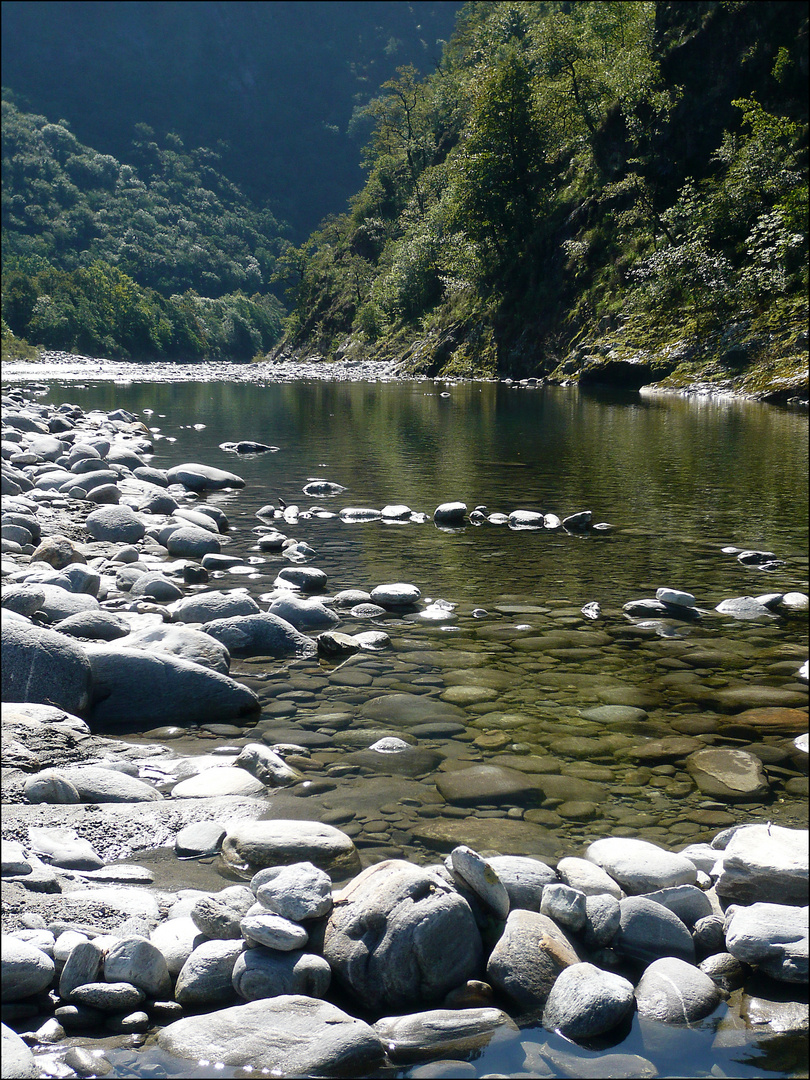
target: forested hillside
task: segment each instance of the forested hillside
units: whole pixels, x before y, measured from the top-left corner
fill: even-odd
[[[549,375],[638,385],[669,376],[670,384],[705,379],[751,392],[800,395],[807,368],[807,4],[787,2],[525,2],[468,3],[437,71],[424,78],[404,67],[366,110],[375,125],[364,156],[368,179],[343,215],[331,217],[303,246],[287,248],[282,258],[292,310],[285,345],[287,352],[404,357],[411,370],[435,373]]]
[[[268,291],[279,245],[280,227],[268,210],[256,210],[235,186],[217,171],[217,155],[206,149],[186,150],[178,136],[168,136],[161,147],[150,129],[142,125],[131,155],[138,165],[123,164],[80,143],[65,122],[21,112],[10,99],[2,102],[3,161],[2,188],[3,322],[14,334],[37,344],[89,354],[143,358],[217,356],[246,359],[271,346],[279,337],[283,307]]]
[[[2,0],[2,83],[14,91],[23,110],[66,120],[80,141],[129,164],[136,123],[147,123],[160,137],[175,131],[187,146],[209,146],[221,153],[221,171],[258,204],[270,200],[274,214],[290,224],[291,239],[302,241],[326,214],[341,209],[363,181],[358,155],[368,129],[351,121],[354,109],[376,94],[381,83],[395,74],[397,66],[412,64],[427,73],[441,58],[441,40],[449,39],[461,3],[448,0],[340,0],[227,0],[68,0]]]

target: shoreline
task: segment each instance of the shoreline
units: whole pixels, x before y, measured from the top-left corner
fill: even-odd
[[[40,361],[4,361],[0,373],[3,386],[49,379],[82,382],[91,380],[127,383],[140,382],[205,382],[214,381],[272,383],[287,383],[304,380],[335,382],[431,382],[447,384],[492,382],[531,389],[553,386],[577,390],[577,383],[569,380],[560,382],[537,378],[477,378],[421,375],[400,372],[396,361],[354,360],[268,360],[262,363],[217,361],[126,361],[86,356],[53,350],[45,350]],[[775,403],[719,385],[700,381],[681,388],[663,387],[653,383],[640,387],[637,392],[641,398],[671,398],[729,403],[752,403],[807,413],[807,402],[794,400],[784,403]]]

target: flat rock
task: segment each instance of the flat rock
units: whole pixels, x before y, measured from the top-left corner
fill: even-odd
[[[728,801],[760,801],[769,792],[769,785],[759,758],[745,751],[726,747],[709,747],[691,754],[686,758],[685,767],[703,795]]]
[[[143,538],[146,530],[143,521],[128,505],[103,506],[91,512],[85,520],[85,527],[94,540],[109,541],[116,543],[129,544],[135,543]]]
[[[504,855],[533,856],[546,861],[556,861],[562,849],[561,840],[555,832],[536,823],[502,817],[485,819],[472,817],[464,819],[441,818],[418,818],[409,826],[415,838],[429,848],[443,852],[459,844],[466,843],[475,848],[497,850]]]
[[[300,995],[281,995],[194,1017],[185,1018],[167,1026],[158,1035],[158,1046],[174,1055],[191,1061],[203,1059],[221,1062],[228,1066],[249,1066],[254,1069],[276,1070],[282,1076],[365,1076],[382,1066],[385,1054],[380,1039],[370,1026],[328,1003]]]
[[[448,802],[461,806],[476,806],[481,804],[519,801],[537,793],[540,788],[538,777],[526,775],[515,770],[492,765],[475,765],[464,769],[437,774],[435,783],[440,793]]]
[[[200,774],[181,781],[172,788],[171,794],[172,798],[203,798],[221,796],[243,796],[260,797],[265,794],[267,789],[263,783],[241,768],[225,766],[205,770]]]
[[[206,465],[197,463],[184,463],[167,470],[167,477],[170,484],[181,484],[189,490],[197,492],[208,490],[218,490],[228,487],[240,488],[245,486],[244,479],[235,474]]]
[[[449,721],[464,722],[467,718],[465,712],[457,707],[427,695],[403,693],[381,695],[370,699],[363,704],[359,711],[363,717],[389,724],[407,726],[431,722]]]

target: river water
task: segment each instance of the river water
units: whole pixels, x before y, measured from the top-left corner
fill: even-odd
[[[84,410],[123,408],[137,414],[153,432],[156,468],[197,461],[239,473],[246,487],[207,496],[231,521],[224,552],[245,557],[252,571],[226,572],[210,583],[217,588],[247,588],[256,599],[270,592],[284,558],[257,550],[258,509],[282,501],[305,512],[279,527],[316,551],[307,561],[328,573],[328,592],[405,581],[420,588],[427,611],[364,621],[345,616],[339,630],[384,629],[393,644],[386,651],[358,654],[340,666],[317,661],[234,661],[230,674],[254,688],[263,702],[262,720],[251,732],[223,726],[194,731],[181,743],[184,754],[269,734],[286,743],[308,738],[313,797],[278,803],[287,817],[294,801],[352,834],[367,863],[393,855],[431,863],[458,844],[550,858],[582,854],[588,842],[609,835],[639,836],[673,849],[710,838],[728,824],[766,821],[807,828],[806,779],[791,742],[799,730],[760,727],[737,715],[748,706],[801,703],[807,687],[795,676],[806,653],[807,618],[734,619],[713,610],[725,598],[808,590],[808,449],[806,416],[741,401],[585,394],[574,389],[422,380],[362,382],[62,382],[52,378],[46,400],[79,404]],[[723,1030],[717,1014],[696,1033],[660,1032],[656,1053],[636,1027],[620,1049],[656,1059],[660,1075],[720,1076],[800,1075],[802,1051],[791,1037],[761,1041]],[[709,797],[694,785],[683,756],[702,746],[737,747],[761,757],[771,790],[753,802]],[[478,764],[502,764],[555,784],[515,800],[449,805],[437,796],[436,778]],[[441,530],[430,520],[437,504],[459,500],[492,514],[534,509],[561,517],[586,509],[608,527],[582,535],[485,523]],[[697,621],[629,619],[621,610],[626,602],[654,595],[659,586],[690,591],[704,615]],[[425,753],[399,774],[371,763],[365,747],[381,734],[405,734]],[[350,522],[313,512],[403,504],[428,516],[422,523]],[[311,478],[325,478],[346,488],[334,497],[314,499],[301,492]],[[240,439],[272,444],[278,451],[241,457],[220,446]],[[727,548],[774,552],[770,570],[744,565]],[[445,722],[447,734],[408,735],[419,720]],[[475,1064],[479,1075],[509,1067],[491,1054]],[[368,703],[384,695],[400,695],[390,714]],[[600,618],[587,620],[580,609],[595,600]],[[681,737],[681,750],[659,741]],[[727,691],[741,691],[730,709]]]

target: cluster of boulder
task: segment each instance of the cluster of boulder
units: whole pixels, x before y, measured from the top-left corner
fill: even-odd
[[[768,825],[738,826],[676,854],[643,840],[608,838],[591,843],[583,858],[565,857],[555,867],[527,856],[482,856],[467,846],[457,846],[442,864],[422,867],[397,859],[371,865],[337,889],[353,859],[351,839],[324,825],[319,843],[304,822],[289,823],[285,849],[279,821],[237,825],[219,841],[248,879],[214,893],[190,889],[157,896],[133,884],[118,889],[131,895],[120,906],[137,914],[110,931],[84,922],[30,915],[2,940],[2,994],[6,1015],[37,1018],[31,1040],[52,1042],[84,1032],[158,1033],[158,1044],[176,1057],[272,1070],[277,1075],[366,1075],[382,1066],[461,1058],[495,1045],[519,1050],[519,1025],[534,1019],[575,1045],[628,1029],[634,1014],[668,1025],[693,1025],[710,1014],[756,970],[784,984],[808,983],[807,833]],[[4,844],[2,874],[23,877],[32,870],[22,845]],[[559,1065],[551,1044],[533,1063],[550,1076]],[[33,1076],[31,1053],[22,1042],[14,1059],[30,1070],[2,1075]],[[636,1059],[625,1075],[654,1075],[641,1059]],[[342,1007],[327,1000],[337,991]]]

